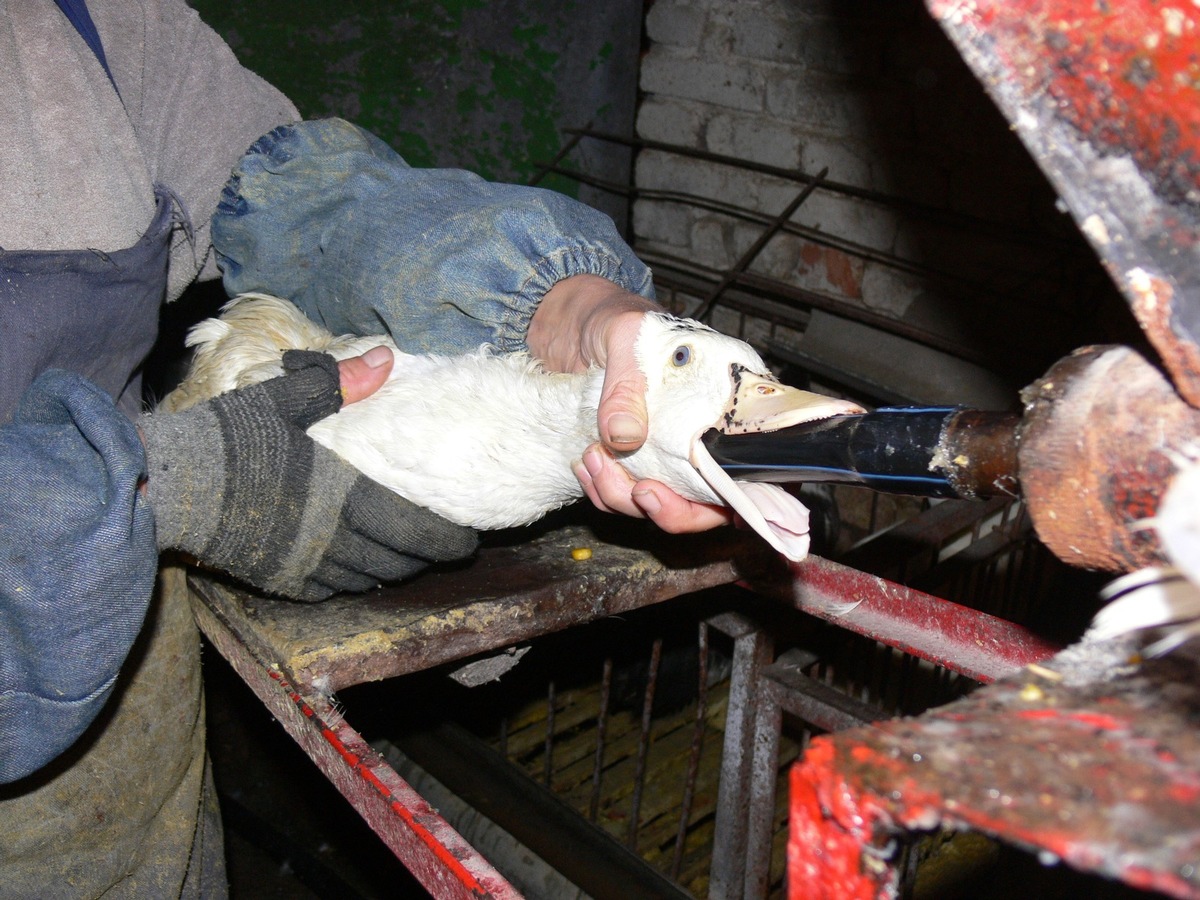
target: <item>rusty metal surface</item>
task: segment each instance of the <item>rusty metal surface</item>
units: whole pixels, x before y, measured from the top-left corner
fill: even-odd
[[[948,419],[938,443],[938,457],[934,460],[960,498],[978,500],[994,497],[1016,497],[1020,492],[1016,436],[1019,417],[1014,413],[998,413],[964,408]]]
[[[1061,361],[1022,394],[1026,406],[1019,444],[1022,489],[1039,538],[1061,559],[1073,565],[1114,572],[1165,562],[1155,531],[1144,524],[1154,513],[1177,467],[1171,458],[1200,435],[1200,412],[1181,401],[1161,372],[1132,350],[1122,347],[1086,348]]]
[[[1200,406],[1200,53],[1200,10],[1192,3],[1166,3],[1153,0],[926,0],[930,10],[1055,187],[1131,307],[1150,342],[1162,358],[1178,391],[1192,406]]]
[[[1087,871],[1178,897],[1200,896],[1200,658],[1184,654],[1138,663],[1131,643],[1074,646],[1043,666],[1028,668],[967,698],[916,718],[894,720],[815,739],[793,771],[789,868],[792,899],[890,897],[897,880],[894,837],[941,827],[978,831]]]
[[[733,660],[722,753],[708,894],[709,900],[735,900],[742,897],[748,859],[749,834],[747,824],[757,729],[757,689],[763,669],[769,665],[774,653],[774,643],[770,635],[739,614],[727,613],[710,620],[709,625],[733,639]]]
[[[667,536],[639,523],[622,522],[619,531],[598,519],[594,524],[571,524],[542,531],[526,530],[533,537],[517,542],[496,541],[483,547],[471,562],[459,568],[427,572],[408,583],[362,595],[336,597],[320,604],[299,604],[253,595],[201,575],[193,575],[193,585],[215,615],[261,658],[277,662],[300,684],[332,692],[350,685],[410,673],[610,615],[754,575],[761,567],[774,565],[775,555],[753,534],[727,529],[691,536]],[[570,552],[581,546],[593,550],[589,560],[576,561]]]

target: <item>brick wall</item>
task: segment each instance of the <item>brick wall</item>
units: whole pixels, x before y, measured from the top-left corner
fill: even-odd
[[[812,174],[827,167],[827,178],[848,191],[817,190],[792,218],[801,232],[777,235],[748,269],[952,345],[970,361],[965,370],[956,354],[933,353],[931,367],[946,366],[946,388],[952,395],[962,382],[994,375],[1003,393],[1035,375],[1081,339],[1079,322],[1090,322],[1111,289],[1070,222],[1056,207],[1051,189],[920,3],[914,0],[653,0],[645,19],[646,47],[640,75],[639,137]],[[642,198],[634,205],[633,230],[638,249],[661,274],[678,270],[704,274],[711,281],[743,254],[765,227],[758,221],[687,203]],[[776,216],[796,196],[804,183],[651,149],[641,151],[634,174],[639,191],[670,190]],[[786,316],[790,328],[772,329],[727,309],[717,308],[714,325],[735,332],[750,324],[748,338],[803,346],[809,310]],[[887,336],[867,356],[897,358],[845,362],[877,379],[909,377],[910,347]],[[822,328],[845,329],[858,342],[862,315],[850,319],[818,313]],[[671,298],[691,310],[704,285],[668,292]],[[911,352],[926,351],[919,339]]]

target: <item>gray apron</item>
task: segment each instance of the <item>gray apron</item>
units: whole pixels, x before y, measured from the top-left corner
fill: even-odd
[[[48,766],[26,778],[0,788],[0,898],[108,897],[113,898],[223,897],[227,893],[220,821],[206,755],[199,635],[191,615],[183,569],[164,565],[145,623],[105,709],[74,746]],[[177,221],[170,195],[159,188],[155,216],[145,235],[131,248],[111,253],[91,251],[0,251],[0,422],[8,421],[24,388],[46,367],[59,367],[84,375],[111,394],[131,417],[140,409],[140,367],[155,339],[159,310],[165,298],[171,234]]]
[[[112,396],[130,417],[141,409],[140,367],[155,341],[160,307],[165,300],[170,236],[175,220],[174,205],[168,192],[157,190],[155,218],[142,238],[132,247],[110,253],[99,251],[0,251],[0,423],[9,421],[21,394],[40,372],[56,366],[85,376]]]

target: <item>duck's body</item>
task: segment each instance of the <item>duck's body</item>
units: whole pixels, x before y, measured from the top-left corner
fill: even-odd
[[[223,392],[282,374],[280,355],[284,349],[313,349],[345,359],[382,344],[392,347],[396,360],[390,377],[376,393],[315,424],[308,433],[372,478],[452,521],[486,530],[527,524],[584,494],[570,466],[597,437],[597,408],[604,375],[601,368],[578,374],[550,374],[525,354],[501,355],[484,348],[460,358],[403,354],[387,337],[333,337],[285,301],[263,295],[246,295],[228,303],[220,318],[200,323],[188,338],[197,351],[190,376],[163,404],[169,410],[179,410]],[[620,460],[635,477],[659,480],[691,500],[731,505],[788,557],[801,558],[807,550],[807,511],[790,495],[773,485],[735,485],[710,459],[697,438],[706,430],[721,425],[731,430],[758,430],[770,419],[776,426],[862,410],[850,403],[790,389],[776,382],[750,346],[694,322],[648,313],[636,349],[646,378],[651,430],[644,447]]]

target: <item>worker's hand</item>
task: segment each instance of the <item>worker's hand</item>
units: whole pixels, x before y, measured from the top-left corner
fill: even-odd
[[[344,404],[354,403],[371,395],[383,385],[394,366],[394,357],[391,350],[384,346],[378,346],[359,356],[338,361],[341,392]]]
[[[593,364],[605,366],[605,377],[598,408],[598,424],[601,442],[587,449],[574,471],[591,502],[602,510],[653,520],[663,530],[674,533],[702,531],[730,521],[730,515],[724,508],[687,500],[657,481],[635,481],[613,455],[638,449],[647,438],[648,418],[645,402],[646,381],[636,362],[635,345],[644,313],[661,307],[598,276],[578,275],[558,282],[545,296],[531,322],[527,342],[531,353],[554,371],[581,372]]]
[[[155,512],[158,546],[179,548],[266,591],[301,600],[318,600],[340,591],[360,591],[414,574],[432,561],[456,560],[470,554],[478,544],[476,534],[404,499],[366,477],[335,454],[311,440],[304,431],[315,422],[337,411],[343,402],[365,398],[386,378],[391,352],[381,348],[338,366],[329,355],[293,350],[284,355],[285,376],[222,395],[179,413],[148,414],[139,421],[147,456],[147,495]]]

